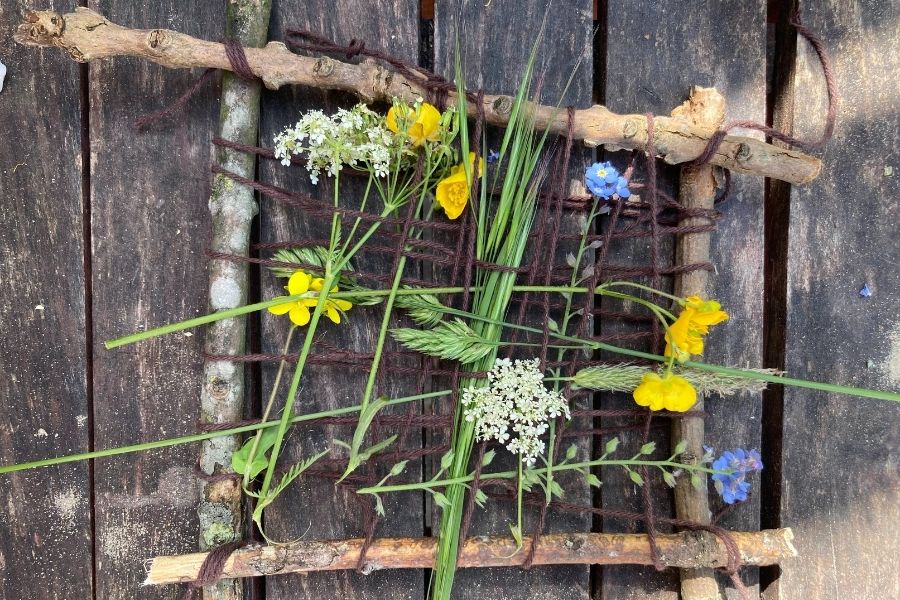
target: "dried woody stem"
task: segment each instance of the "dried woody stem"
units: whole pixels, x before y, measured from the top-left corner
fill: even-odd
[[[248,546],[234,552],[224,566],[223,577],[231,578],[355,569],[364,539],[326,541],[301,541],[275,546]],[[541,535],[534,557],[534,564],[653,564],[648,537],[643,534],[562,533]],[[695,531],[676,534],[657,534],[656,541],[663,564],[679,568],[720,567],[727,565],[728,556],[725,544],[711,532]],[[366,554],[365,572],[386,569],[411,568],[432,568],[437,542],[435,538],[375,539]],[[733,532],[729,534],[738,546],[742,564],[758,566],[772,565],[798,554],[792,544],[793,535],[790,528],[757,532]],[[459,559],[459,567],[488,567],[521,566],[526,558],[526,552],[516,552],[515,542],[508,536],[498,537],[475,537],[467,539]],[[145,586],[191,582],[196,579],[207,553],[157,557],[150,562]],[[525,537],[525,546],[530,545],[530,538]]]
[[[685,104],[673,111],[673,117],[682,119],[686,122],[711,134],[723,123],[725,116],[725,101],[721,94],[713,88],[694,87]],[[715,171],[709,164],[697,167],[682,166],[678,198],[686,209],[713,209],[716,192]],[[706,478],[702,478],[699,489],[692,486],[688,477],[677,480],[675,488],[676,518],[708,525],[711,521]],[[680,572],[682,600],[718,600],[722,598],[714,572],[710,567],[684,569]],[[688,444],[681,460],[697,463],[704,453],[704,421],[702,417],[683,417],[672,421],[672,445],[684,440]],[[703,263],[710,260],[710,231],[682,234],[676,241],[676,265]],[[709,272],[701,269],[682,274],[675,281],[675,294],[681,296],[698,295],[708,297]],[[708,225],[708,219],[702,218],[685,218],[679,226]],[[692,410],[702,411],[705,407],[702,395]]]
[[[258,211],[253,189],[219,175],[214,179],[209,202],[213,232],[211,247],[214,251],[244,256],[248,255],[252,220]],[[244,530],[241,489],[232,478],[202,483],[203,500],[198,507],[200,530],[200,548],[206,550],[240,539]],[[244,411],[245,386],[243,364],[207,359],[204,363],[204,376],[201,391],[201,421],[207,423],[233,422],[241,419]],[[258,82],[246,81],[229,72],[223,79],[218,134],[222,138],[244,144],[257,144],[261,87]],[[248,292],[247,263],[212,259],[209,263],[209,305],[211,311],[225,310],[246,304]],[[229,0],[227,12],[228,33],[245,46],[262,46],[266,41],[271,5],[270,0],[247,2]],[[216,321],[206,328],[205,351],[212,355],[241,355],[245,350],[246,316]],[[240,436],[222,436],[203,442],[200,453],[199,467],[208,475],[232,472],[231,457],[240,443]],[[216,154],[216,162],[224,168],[243,177],[254,177],[256,157],[221,147]],[[203,589],[203,600],[239,600],[244,597],[242,584],[232,580],[221,580]]]
[[[170,68],[191,68],[200,67],[232,70],[223,45],[164,29],[142,30],[125,28],[86,8],[77,8],[75,12],[64,15],[51,11],[29,11],[14,36],[17,42],[33,46],[63,48],[75,60],[81,62],[123,55],[140,57]],[[365,102],[388,101],[395,96],[410,101],[428,94],[421,84],[368,59],[358,64],[349,64],[325,57],[314,58],[297,55],[280,42],[270,42],[263,48],[246,48],[246,55],[251,69],[270,90],[290,83],[355,93]],[[813,157],[747,137],[727,136],[711,160],[712,164],[742,173],[753,174],[799,184],[813,180],[821,171],[821,162]],[[574,124],[575,137],[589,146],[603,145],[608,149],[643,149],[647,141],[647,121],[645,115],[618,115],[599,105],[575,111]],[[710,133],[679,118],[656,117],[654,141],[659,157],[669,164],[686,163],[698,157],[707,145]],[[567,129],[566,112],[549,106],[532,105],[537,126],[563,135]],[[486,95],[483,101],[485,121],[495,125],[505,125],[513,103],[511,97]],[[478,108],[470,104],[469,110],[473,115]]]

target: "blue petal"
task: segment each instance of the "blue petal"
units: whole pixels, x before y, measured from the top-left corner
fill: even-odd
[[[629,198],[631,194],[630,190],[626,187],[624,187],[619,189],[618,188],[617,192],[620,197],[621,198],[626,199],[624,198]]]

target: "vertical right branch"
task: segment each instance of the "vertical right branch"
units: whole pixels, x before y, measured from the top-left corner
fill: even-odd
[[[673,111],[673,117],[680,118],[711,133],[723,123],[725,112],[724,98],[713,88],[695,87],[684,104]],[[715,166],[709,165],[682,167],[679,188],[679,199],[684,208],[713,209],[716,192]],[[711,519],[706,480],[696,490],[687,478],[682,477],[677,480],[675,491],[676,514],[678,518],[709,525]],[[671,441],[673,446],[683,440],[688,444],[683,458],[686,463],[697,463],[702,456],[705,432],[703,417],[683,417],[673,420]],[[681,596],[683,600],[717,600],[721,598],[713,568],[681,569]],[[684,233],[676,241],[676,265],[686,265],[710,261],[710,232]],[[697,295],[707,297],[709,273],[703,269],[683,273],[675,279],[675,294],[681,296]],[[680,220],[679,226],[708,225],[708,219],[701,217],[691,217]],[[704,410],[704,400],[700,396],[694,410]]]

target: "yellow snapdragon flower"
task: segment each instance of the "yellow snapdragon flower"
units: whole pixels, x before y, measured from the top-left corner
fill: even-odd
[[[638,405],[649,407],[652,411],[665,410],[676,412],[684,412],[690,409],[697,401],[697,393],[693,386],[684,378],[667,372],[662,377],[656,373],[651,372],[644,375],[640,383],[633,393],[634,400]]]
[[[419,146],[428,141],[437,141],[439,137],[439,127],[441,115],[437,108],[430,104],[422,102],[417,109],[410,107],[405,120],[398,113],[397,107],[391,107],[386,115],[385,126],[394,133],[401,133],[401,126],[406,126],[405,133],[414,146]],[[397,123],[399,117],[401,122]]]
[[[314,278],[301,269],[291,275],[285,288],[290,296],[310,293],[310,297],[269,307],[268,311],[273,314],[278,315],[288,314],[291,322],[298,326],[303,326],[309,323],[311,317],[309,308],[317,305],[319,292],[323,290],[324,278]],[[337,324],[341,322],[341,314],[352,308],[352,303],[345,300],[327,298],[324,311],[330,320]],[[339,291],[336,285],[329,292]],[[284,298],[283,295],[274,299]]]
[[[678,361],[683,362],[689,359],[691,355],[699,355],[703,354],[704,344],[703,337],[708,333],[711,326],[721,323],[729,318],[728,314],[722,310],[720,303],[714,300],[704,300],[698,296],[691,296],[686,299],[686,305],[675,322],[670,325],[665,334],[666,345],[664,353],[666,357],[674,355]]]
[[[461,215],[467,204],[471,187],[466,177],[464,166],[462,163],[451,168],[450,175],[439,182],[435,192],[435,197],[437,201],[444,210],[448,218],[452,220],[457,218]],[[479,177],[483,176],[484,170],[484,162],[482,158],[479,162]],[[475,152],[469,152],[469,161],[470,167],[474,165]]]

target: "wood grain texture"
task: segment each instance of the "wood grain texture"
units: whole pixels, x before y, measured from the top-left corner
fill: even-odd
[[[216,85],[203,90],[180,114],[139,136],[131,124],[135,118],[165,105],[193,83],[198,73],[169,71],[128,57],[90,66],[93,249],[95,441],[99,448],[195,432],[202,378],[201,331],[189,337],[179,334],[112,351],[105,351],[101,341],[124,333],[205,313],[208,281],[202,252],[209,239],[207,201],[209,194],[210,139],[217,121]],[[185,447],[96,461],[97,598],[177,598],[183,592],[175,587],[140,591],[144,559],[162,552],[190,550],[197,548],[199,488],[194,472],[197,447]],[[186,3],[170,0],[144,5],[126,0],[105,0],[91,5],[134,27],[172,26],[205,37],[220,37],[224,29],[225,7],[216,0]]]
[[[682,3],[668,1],[640,4],[619,0],[610,0],[607,9],[606,103],[612,111],[651,111],[663,115],[682,102],[692,85],[717,87],[727,101],[727,120],[738,118],[765,120],[766,6],[761,0],[737,3],[703,2],[692,4],[688,11]],[[735,174],[731,199],[721,207],[724,214],[712,239],[711,256],[717,270],[710,279],[712,296],[720,300],[733,318],[710,333],[704,360],[722,365],[761,367],[763,235],[763,179]],[[706,440],[719,451],[740,446],[759,448],[760,397],[745,396],[726,399],[707,399]],[[677,582],[667,574],[656,575],[644,568],[612,567],[603,569],[602,599],[621,600],[633,598],[674,599]],[[754,498],[720,522],[727,528],[751,530],[758,527],[759,501]],[[658,576],[670,591],[655,591],[650,581]],[[664,185],[674,186],[674,172],[661,170]],[[755,570],[745,569],[745,583],[755,583]],[[710,498],[714,512],[722,506],[717,498]],[[729,587],[728,597],[736,597]]]
[[[48,53],[29,53],[11,42],[12,25],[30,2],[14,1],[0,3],[0,58],[8,69],[0,101],[0,294],[0,436],[0,462],[6,464],[89,450],[89,441],[82,219],[82,200],[79,69],[66,58]],[[90,506],[90,475],[87,463],[0,476],[0,595],[1,599],[90,598],[92,591],[92,560]],[[69,3],[55,2],[57,9]]]
[[[568,0],[556,4],[548,12],[547,3],[535,0],[516,0],[491,2],[446,2],[436,4],[434,37],[436,72],[451,80],[454,76],[454,60],[457,34],[468,88],[514,94],[547,11],[546,30],[537,61],[535,80],[541,79],[541,104],[583,107],[591,104],[591,2],[584,0]],[[589,569],[581,564],[580,565],[535,566],[529,571],[513,568],[495,568],[458,571],[455,578],[453,597],[461,599],[487,598],[588,598],[590,593]],[[508,534],[508,523],[515,523],[516,513],[514,504],[491,501],[484,510],[477,508],[469,535]],[[576,514],[549,514],[544,532],[581,532],[590,530],[591,518]],[[560,482],[566,492],[565,501],[590,505],[591,493],[581,477],[561,477]],[[570,169],[574,193],[583,194],[583,186],[577,186],[592,154],[576,144],[573,148]],[[582,231],[583,215],[567,215],[562,218],[560,234],[575,234]],[[490,469],[516,468],[513,456],[501,448]],[[531,533],[537,521],[538,511],[533,507],[525,509],[524,533]],[[556,249],[555,264],[563,264],[566,251],[576,252],[577,246],[567,242]],[[540,326],[544,323],[542,311],[535,307],[525,319],[530,324]],[[579,456],[585,457],[591,454],[590,438],[578,440]],[[548,211],[536,219],[534,229],[539,228],[541,218],[552,228],[553,212]],[[580,57],[582,61],[564,98],[559,98]],[[499,148],[502,131],[488,136],[490,148]],[[515,321],[519,308],[514,305],[507,317]],[[571,423],[574,429],[590,428],[590,423]],[[534,248],[525,255],[523,264],[531,263]],[[590,250],[583,264],[593,263]],[[565,440],[562,446],[563,453],[573,440]],[[577,317],[570,326],[570,332],[578,325]],[[548,354],[549,360],[556,360],[555,351]],[[535,354],[525,353],[521,358],[531,358]]]
[[[842,99],[834,138],[823,154],[826,176],[813,187],[792,190],[788,275],[786,367],[791,376],[897,391],[900,387],[900,243],[897,226],[900,215],[900,122],[900,97],[896,77],[900,63],[900,14],[896,3],[881,0],[862,2],[824,1],[803,10],[803,23],[820,33],[831,53]],[[900,479],[897,468],[900,452],[896,405],[835,395],[802,392],[785,389],[784,420],[782,521],[795,527],[801,560],[783,568],[779,584],[780,599],[900,598],[900,574],[895,566],[900,547],[897,525],[900,520]],[[795,132],[810,139],[819,135],[827,105],[818,63],[806,43],[798,40]],[[867,283],[873,294],[863,299],[857,291]]]
[[[269,39],[280,39],[286,27],[307,29],[345,44],[354,37],[365,41],[368,47],[382,49],[414,62],[418,55],[418,3],[411,0],[396,2],[381,0],[362,9],[357,1],[342,0],[328,6],[296,0],[274,1]],[[266,513],[267,533],[280,540],[345,538],[361,536],[361,503],[356,494],[344,487],[335,488],[333,480],[304,479],[291,486]],[[418,599],[424,597],[426,581],[422,571],[362,574],[349,572],[269,577],[266,583],[266,599]],[[296,122],[302,111],[315,108],[331,114],[336,108],[351,106],[357,99],[345,94],[292,86],[263,96],[260,141],[270,147],[276,134]],[[294,410],[299,413],[359,404],[368,373],[339,368],[307,366]],[[265,197],[261,198],[260,235],[262,242],[327,239],[331,220],[319,217],[305,217],[300,211],[282,206]],[[372,352],[383,315],[381,307],[354,307],[339,327],[323,318],[317,333],[317,343],[364,352]],[[377,536],[421,536],[424,531],[422,499],[417,493],[385,497],[386,519],[377,527]],[[351,440],[353,427],[301,428],[290,434],[282,455],[287,462],[323,450],[331,439]],[[286,168],[271,160],[260,164],[260,179],[283,187],[315,193],[330,200],[332,191],[322,177],[317,187],[310,184],[304,167]],[[262,320],[263,351],[280,353],[289,325],[287,318],[264,313]],[[369,254],[351,261],[356,268],[385,273],[391,268],[386,256]],[[363,188],[344,176],[340,185],[344,206],[358,208]],[[411,393],[410,381],[402,381],[391,375],[387,389],[377,384],[375,393],[399,396]],[[261,275],[263,299],[283,293],[283,283],[264,269]],[[263,365],[263,397],[267,399],[277,363]],[[420,431],[410,430],[402,443],[409,446],[420,443]],[[293,352],[297,352],[303,340],[303,329],[295,333]],[[421,461],[410,461],[406,473],[411,476],[419,470]],[[411,277],[418,277],[415,263],[405,270]],[[370,442],[391,435],[383,430],[376,437],[369,435]],[[279,397],[282,402],[288,385],[284,383]]]

